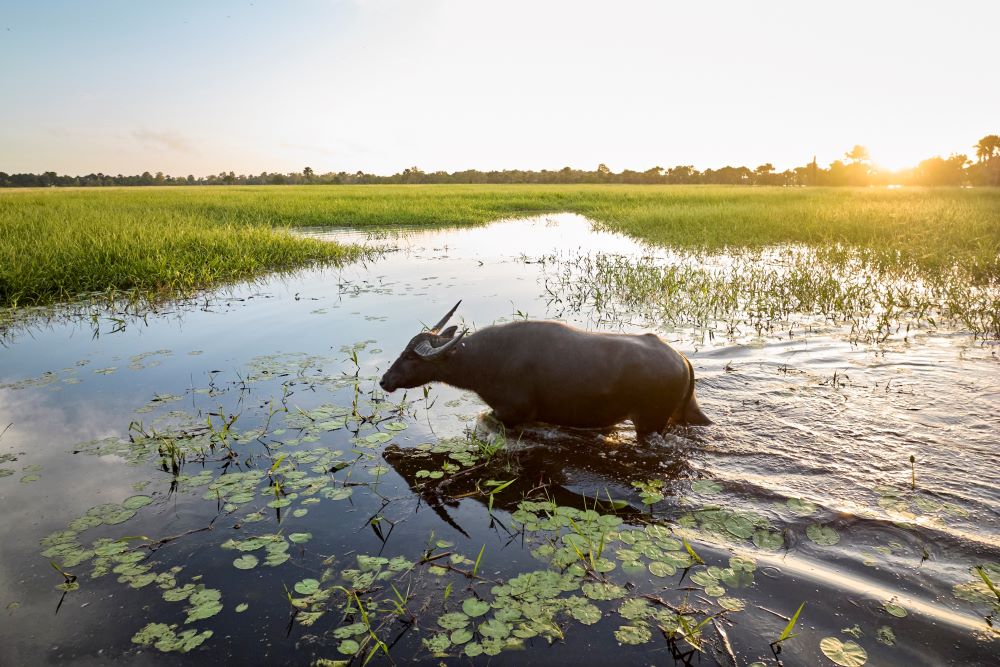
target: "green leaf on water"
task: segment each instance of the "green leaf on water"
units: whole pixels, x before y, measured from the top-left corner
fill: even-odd
[[[892,600],[883,603],[883,607],[886,612],[893,616],[900,618],[906,617],[908,615],[908,611],[903,607],[894,602],[895,598]]]
[[[292,516],[296,518],[300,518],[308,514],[308,508],[298,508],[292,511]]]
[[[347,640],[341,641],[337,648],[339,652],[344,655],[355,655],[360,650],[360,646],[358,642],[348,638]]]
[[[895,635],[891,627],[887,626],[880,626],[876,632],[876,639],[881,643],[890,646],[895,645],[896,641]]]
[[[465,628],[460,628],[451,632],[449,637],[453,645],[461,645],[470,641],[474,637],[473,632]]]
[[[759,548],[768,551],[775,551],[781,549],[784,544],[784,538],[780,532],[774,532],[762,529],[757,529],[753,535],[753,543]]]
[[[322,495],[329,500],[342,500],[351,496],[353,492],[353,489],[349,487],[340,486],[336,487],[326,488],[322,491]]]
[[[809,516],[815,513],[817,509],[817,505],[807,500],[796,498],[791,498],[786,501],[787,507],[795,514],[799,516]]]
[[[745,539],[751,538],[754,533],[754,525],[750,520],[742,516],[734,514],[725,519],[724,525],[727,531],[733,535]]]
[[[391,431],[400,431],[405,430],[408,426],[407,424],[399,421],[395,421],[384,425],[384,429]]]
[[[723,608],[729,611],[737,612],[742,611],[745,607],[745,602],[741,599],[730,597],[719,597],[716,602]]]
[[[694,583],[700,586],[713,586],[718,584],[718,580],[708,572],[704,571],[698,571],[691,575],[690,580]]]
[[[626,591],[622,587],[612,583],[596,582],[587,582],[582,585],[582,590],[585,596],[594,600],[610,600],[619,599],[625,596]]]
[[[430,652],[436,655],[443,655],[451,645],[451,641],[448,635],[441,633],[428,638],[423,639],[424,644]]]
[[[666,577],[673,576],[676,572],[676,567],[671,563],[660,561],[653,561],[649,563],[648,568],[651,574],[658,577]]]
[[[150,504],[154,501],[150,496],[144,495],[133,495],[122,502],[122,507],[128,510],[137,510]]]
[[[638,624],[634,625],[622,625],[614,634],[617,640],[622,644],[637,645],[643,644],[651,640],[651,630],[644,624]]]
[[[638,598],[631,598],[625,600],[620,606],[618,612],[623,618],[633,621],[640,621],[648,617],[653,615],[653,609],[646,600]]]
[[[364,623],[359,622],[345,626],[342,626],[333,631],[333,636],[337,639],[346,639],[367,633],[369,627]]]
[[[495,619],[490,619],[480,624],[478,628],[480,633],[485,637],[499,639],[503,639],[510,635],[511,627],[508,623]]]
[[[812,524],[806,528],[807,537],[813,542],[819,545],[826,546],[838,544],[840,537],[836,530],[829,526],[817,524]]]
[[[705,594],[711,597],[717,597],[721,596],[725,594],[725,588],[720,585],[716,584],[714,585],[706,586],[704,589]]]
[[[307,578],[297,582],[294,586],[294,590],[298,593],[304,595],[311,595],[319,589],[321,583],[317,580],[312,578]]]
[[[288,540],[293,543],[298,544],[302,544],[307,542],[312,539],[312,534],[308,532],[299,532],[297,533],[292,533],[288,535]]]
[[[365,437],[365,441],[372,444],[378,444],[387,442],[391,440],[393,436],[389,433],[377,432],[369,435]]]
[[[867,662],[867,653],[862,647],[852,641],[842,642],[839,638],[833,637],[828,637],[821,640],[820,647],[825,656],[836,664],[842,667],[860,667]]]
[[[712,480],[697,480],[691,483],[691,490],[696,493],[709,495],[716,494],[722,491],[723,489],[722,485]]]
[[[246,603],[241,603],[237,605],[236,604],[235,611],[238,613],[242,613],[246,611],[249,607],[250,606]]]
[[[463,612],[470,618],[474,618],[484,615],[490,608],[489,603],[475,598],[467,598],[462,605]]]
[[[438,625],[448,630],[454,630],[466,627],[469,622],[469,618],[466,614],[459,612],[451,612],[443,615],[438,618]]]
[[[602,615],[600,609],[595,605],[585,601],[585,603],[576,605],[570,609],[570,614],[578,621],[586,625],[590,625],[599,621]]]
[[[39,480],[40,476],[36,474],[29,474],[21,477],[19,482],[26,484]]]
[[[237,569],[246,570],[252,569],[258,565],[259,559],[255,556],[251,554],[244,554],[244,555],[234,560],[233,564]]]

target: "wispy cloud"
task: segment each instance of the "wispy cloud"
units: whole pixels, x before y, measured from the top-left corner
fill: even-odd
[[[196,151],[193,145],[180,133],[172,130],[156,131],[144,128],[133,131],[132,137],[142,143],[148,145],[152,145],[184,153],[195,153]]]

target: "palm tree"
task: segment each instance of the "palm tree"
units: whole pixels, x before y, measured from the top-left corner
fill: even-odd
[[[988,135],[980,139],[976,146],[976,154],[979,162],[988,162],[1000,156],[1000,136],[996,135]]]

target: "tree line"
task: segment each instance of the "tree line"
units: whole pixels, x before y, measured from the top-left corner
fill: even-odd
[[[947,158],[932,157],[909,169],[894,171],[881,169],[872,163],[868,150],[859,144],[825,168],[818,165],[815,158],[809,164],[779,172],[769,162],[754,168],[729,166],[701,171],[688,164],[666,168],[656,166],[644,171],[624,170],[617,174],[602,163],[593,171],[564,168],[558,170],[446,171],[426,172],[415,166],[389,176],[355,172],[333,172],[318,174],[308,166],[300,172],[283,173],[237,174],[231,171],[203,177],[166,175],[161,172],[132,175],[94,173],[81,176],[58,175],[54,172],[8,174],[0,171],[0,187],[74,187],[194,185],[418,184],[578,184],[601,183],[636,184],[705,184],[795,186],[864,186],[893,184],[932,186],[1000,186],[1000,135],[986,135],[975,145],[975,161],[964,154],[953,154]]]

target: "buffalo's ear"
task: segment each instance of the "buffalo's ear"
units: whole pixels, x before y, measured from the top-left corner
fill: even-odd
[[[438,334],[441,337],[449,339],[453,338],[457,330],[457,326],[453,325]]]

